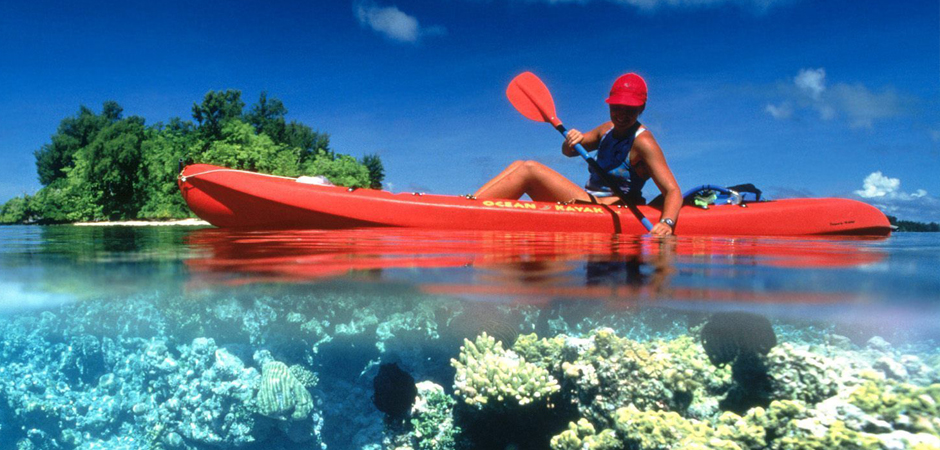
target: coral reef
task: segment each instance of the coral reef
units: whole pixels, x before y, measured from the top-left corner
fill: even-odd
[[[0,450],[131,449],[206,450],[215,448],[465,450],[474,448],[582,450],[708,448],[750,450],[884,449],[940,449],[940,351],[921,342],[919,347],[872,338],[856,344],[825,329],[773,324],[780,344],[769,348],[767,336],[752,344],[733,334],[707,340],[713,354],[684,328],[686,318],[657,310],[605,319],[602,314],[566,305],[552,312],[525,305],[463,305],[409,292],[391,301],[389,295],[341,294],[280,295],[249,290],[225,297],[144,295],[82,302],[54,309],[0,317]],[[388,384],[405,399],[393,424],[371,405],[376,378],[389,378],[384,360],[408,367],[411,382]],[[729,412],[718,407],[737,384],[754,384],[766,379],[768,403]],[[746,372],[737,363],[755,355],[767,371]]]
[[[456,394],[467,404],[482,409],[485,405],[503,403],[521,406],[534,402],[547,402],[552,394],[559,390],[558,382],[546,370],[528,362],[513,351],[504,349],[502,343],[483,333],[474,341],[466,340],[460,351],[459,357],[450,361],[456,372],[454,385]]]
[[[689,335],[670,340],[656,340],[644,343],[619,337],[610,328],[599,328],[585,338],[572,338],[561,336],[539,340],[533,335],[521,336],[514,349],[545,366],[555,376],[562,380],[565,396],[578,405],[582,417],[607,427],[612,425],[609,414],[621,406],[632,404],[644,410],[688,411],[691,407],[705,416],[717,409],[717,401],[709,398],[708,392],[728,384],[729,370],[712,366],[704,353]]]
[[[293,420],[297,421],[306,419],[314,407],[313,400],[303,383],[294,376],[286,364],[276,361],[271,361],[264,364],[259,388],[254,402],[258,413],[265,416],[281,420]]]
[[[807,347],[797,346],[787,343],[783,343],[769,352],[767,365],[772,381],[773,396],[778,399],[800,400],[810,404],[817,403],[835,395],[845,382],[844,378],[850,374],[845,371],[845,366],[840,364],[840,359],[812,352]]]
[[[454,422],[453,411],[456,402],[454,398],[446,394],[443,387],[432,382],[426,381],[417,384],[417,396],[411,412],[410,426],[412,427],[407,439],[415,450],[455,450],[461,430]]]

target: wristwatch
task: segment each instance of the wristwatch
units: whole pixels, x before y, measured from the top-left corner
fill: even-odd
[[[664,218],[659,221],[659,222],[667,225],[674,230],[676,224],[674,220],[669,218]]]

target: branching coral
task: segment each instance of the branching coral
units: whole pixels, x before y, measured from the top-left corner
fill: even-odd
[[[451,359],[451,365],[456,369],[455,384],[455,394],[462,398],[466,403],[479,409],[490,403],[507,403],[522,406],[536,401],[547,400],[549,396],[559,390],[558,382],[546,370],[528,362],[513,351],[504,349],[502,343],[484,333],[473,342],[466,340],[457,359]]]

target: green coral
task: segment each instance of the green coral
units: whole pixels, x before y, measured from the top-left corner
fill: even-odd
[[[566,343],[567,337],[563,335],[559,335],[553,338],[541,339],[534,333],[530,334],[520,335],[512,346],[512,350],[529,362],[544,368],[553,373],[558,373],[561,369],[563,363],[573,361],[577,358],[577,352],[567,351]]]
[[[571,422],[568,429],[553,437],[550,444],[552,450],[615,450],[623,448],[623,442],[619,439],[614,431],[606,429],[597,434],[595,428],[590,422],[583,418],[575,422]]]
[[[754,450],[763,449],[767,447],[766,436],[767,434],[766,429],[754,420],[749,420],[732,412],[726,412],[721,415],[713,426],[715,436],[722,439],[736,442],[743,449]]]
[[[621,406],[632,404],[643,410],[659,410],[686,411],[693,403],[704,416],[717,409],[717,401],[709,397],[708,390],[714,390],[727,383],[730,376],[730,368],[714,368],[701,347],[690,335],[671,340],[659,340],[645,343],[619,337],[609,328],[595,329],[586,339],[568,338],[564,336],[536,341],[533,335],[521,336],[514,347],[528,360],[543,366],[564,382],[565,394],[577,400],[582,416],[595,423],[612,426],[610,413]]]
[[[293,375],[285,363],[275,361],[268,361],[263,365],[260,387],[255,400],[257,411],[261,415],[282,420],[302,420],[308,417],[314,406],[312,397],[300,380]]]
[[[829,358],[813,353],[806,349],[786,343],[782,343],[771,350],[767,358],[767,367],[772,379],[774,398],[778,399],[799,400],[811,404],[820,402],[837,394],[841,386],[839,379],[843,370]]]
[[[884,448],[877,435],[861,432],[847,428],[845,422],[834,417],[820,415],[800,401],[782,400],[772,402],[767,409],[758,407],[751,409],[744,418],[745,422],[765,429],[769,444],[766,448],[773,450],[823,450],[836,448],[850,450],[876,450]]]
[[[927,433],[936,436],[940,436],[940,384],[934,384],[924,387],[884,379],[867,373],[867,381],[856,388],[849,396],[849,402],[857,406],[867,413],[875,415],[891,423],[895,429],[902,429],[917,433]]]
[[[415,448],[422,450],[453,450],[456,446],[456,440],[462,430],[454,424],[453,415],[453,409],[456,402],[453,398],[445,393],[442,387],[431,382],[422,382],[417,384],[418,393],[410,422],[413,428],[412,435]]]
[[[461,397],[466,404],[482,409],[487,403],[526,405],[536,401],[546,400],[560,389],[558,383],[545,369],[530,363],[514,352],[503,348],[502,343],[489,336],[484,332],[473,342],[466,339],[457,359],[452,359],[451,364],[456,369],[455,384],[455,394]]]
[[[734,442],[714,435],[713,430],[708,423],[692,419],[687,419],[675,412],[667,411],[641,411],[632,405],[616,410],[615,428],[629,446],[647,450],[701,449],[742,450],[741,446]]]

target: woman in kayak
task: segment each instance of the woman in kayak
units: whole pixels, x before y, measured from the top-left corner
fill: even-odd
[[[574,146],[580,142],[588,151],[598,150],[596,159],[634,204],[643,204],[642,187],[651,177],[664,196],[663,214],[650,232],[657,235],[672,235],[682,202],[682,194],[660,148],[650,132],[637,121],[646,106],[647,88],[645,81],[638,74],[630,73],[617,78],[606,101],[609,105],[611,120],[586,133],[573,129],[569,130],[561,152],[568,157],[578,156]],[[580,201],[615,205],[620,200],[593,170],[586,185],[582,188],[550,168],[535,161],[516,161],[473,194],[479,199],[518,199],[525,194],[536,201],[565,202]]]

